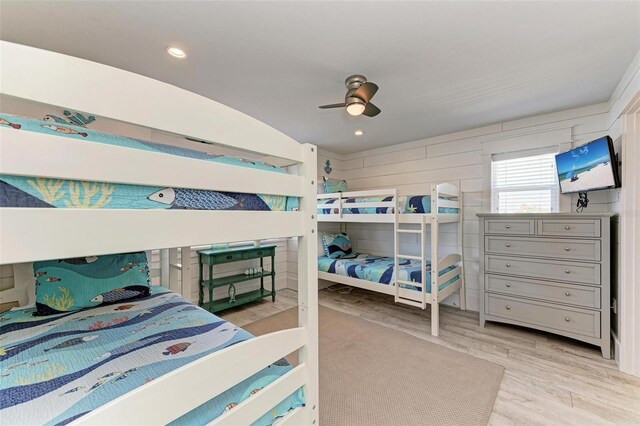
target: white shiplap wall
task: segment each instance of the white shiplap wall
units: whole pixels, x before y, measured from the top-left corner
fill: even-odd
[[[478,220],[475,213],[490,210],[490,159],[492,154],[516,151],[554,145],[561,151],[580,145],[607,134],[615,140],[620,135],[619,122],[609,125],[608,120],[609,104],[603,103],[584,107],[496,124],[479,128],[346,155],[340,155],[321,151],[319,157],[319,176],[325,173],[322,168],[325,158],[331,158],[334,171],[331,176],[346,179],[351,190],[382,188],[397,188],[405,194],[429,194],[430,184],[445,181],[459,181],[463,192],[465,277],[467,285],[467,308],[473,310],[478,310],[478,257],[479,253]],[[392,254],[392,225],[376,224],[348,224],[347,231],[352,235],[355,249],[361,251]],[[619,190],[590,192],[589,212],[619,210]],[[441,255],[455,249],[455,224],[441,229]],[[561,206],[564,211],[571,211],[576,199],[563,195]],[[419,248],[413,235],[414,242],[409,239],[403,240],[404,250],[417,252]],[[456,304],[458,295],[452,295],[448,303]]]

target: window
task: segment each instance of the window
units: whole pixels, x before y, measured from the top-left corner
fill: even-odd
[[[492,199],[492,212],[505,213],[536,213],[559,212],[559,188],[555,164],[555,156],[557,149],[552,152],[548,149],[543,151],[528,151],[516,153],[492,155],[491,195]]]

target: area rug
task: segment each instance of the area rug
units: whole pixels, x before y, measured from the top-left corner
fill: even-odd
[[[325,307],[320,307],[319,315],[320,401],[320,425],[373,425],[487,425],[504,371],[502,366],[464,354],[375,323]],[[297,308],[293,308],[244,326],[247,331],[257,335],[297,326]],[[297,355],[289,355],[288,360],[296,365]]]

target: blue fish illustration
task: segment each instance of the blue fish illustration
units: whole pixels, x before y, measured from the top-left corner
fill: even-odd
[[[114,379],[113,382],[116,382],[124,379],[128,377],[129,375],[130,374],[140,369],[140,367],[135,367],[126,371],[119,376]]]
[[[114,372],[108,373],[104,375],[98,379],[99,381],[102,380],[118,375],[119,375],[123,372],[119,371]]]
[[[186,312],[196,310],[200,309],[199,308],[195,306],[188,306],[184,308],[183,308],[177,312]]]
[[[88,393],[102,385],[107,381],[105,380],[98,380],[91,388],[86,391],[86,393]]]
[[[52,350],[65,348],[81,344],[95,339],[99,337],[98,335],[89,335],[91,336],[86,336],[79,338],[73,338],[59,344],[50,348],[43,350],[46,352]]]
[[[67,394],[74,393],[86,387],[84,386],[78,386],[80,387],[76,387],[69,390],[60,394],[59,396],[62,396]]]
[[[165,188],[148,196],[148,200],[168,205],[172,208],[183,209],[216,210],[221,210],[230,208],[234,206],[238,203],[234,198],[227,196],[215,191],[199,190],[195,189],[173,188]]]
[[[147,296],[149,293],[149,288],[145,286],[129,286],[123,288],[115,289],[108,292],[103,293],[91,299],[91,302],[98,303],[111,303],[139,296]]]

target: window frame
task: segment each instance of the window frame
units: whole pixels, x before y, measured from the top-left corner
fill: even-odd
[[[559,213],[562,209],[561,194],[555,169],[555,161],[551,161],[554,169],[553,176],[553,183],[535,184],[524,186],[504,186],[496,185],[495,180],[495,162],[547,155],[551,155],[555,156],[559,151],[559,146],[555,145],[537,149],[521,150],[506,153],[494,154],[490,155],[490,174],[489,178],[490,188],[490,202],[491,212],[496,213],[531,213],[522,211],[499,211],[499,194],[505,192],[509,192],[544,191],[549,190],[550,211],[539,211],[539,213]]]

